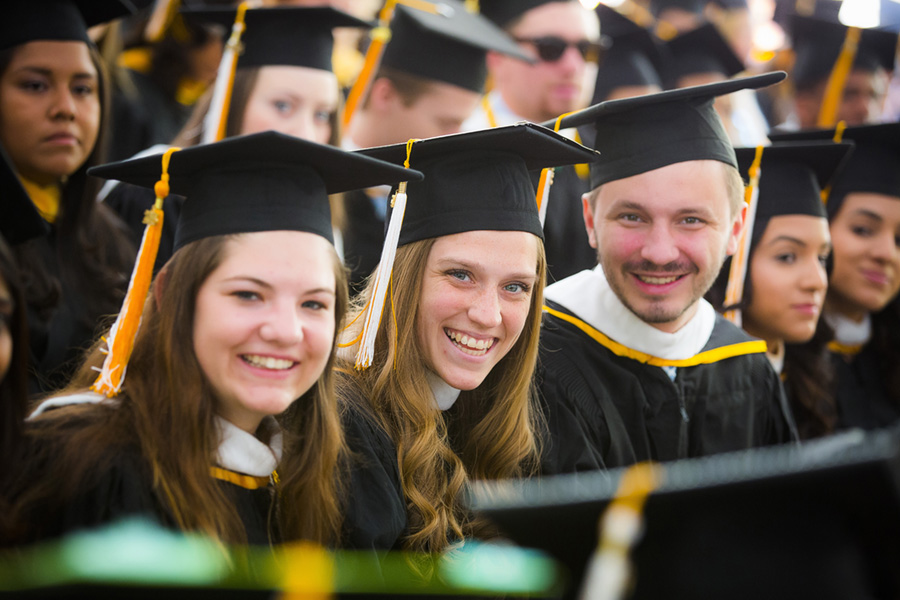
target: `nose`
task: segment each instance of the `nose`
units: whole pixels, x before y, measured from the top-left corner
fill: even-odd
[[[666,265],[678,259],[679,252],[676,241],[665,224],[655,224],[651,228],[646,237],[641,251],[641,255],[643,259],[659,266]]]
[[[287,303],[280,303],[270,307],[259,328],[259,335],[265,341],[280,345],[288,345],[295,344],[303,339],[303,321],[294,305]]]
[[[316,141],[314,116],[309,110],[303,110],[298,112],[292,124],[290,134],[296,137],[307,140]]]
[[[893,232],[889,230],[883,230],[873,242],[870,248],[871,255],[876,260],[882,263],[886,263],[896,259],[900,253],[900,249],[897,244]]]
[[[53,97],[53,101],[50,108],[51,112],[51,118],[67,120],[74,120],[76,112],[76,107],[75,100],[70,90],[65,87],[61,87]]]
[[[827,273],[825,269],[818,259],[813,259],[805,268],[801,276],[801,285],[803,289],[814,292],[824,292],[827,288]]]
[[[558,66],[563,70],[567,72],[571,72],[583,69],[585,65],[585,61],[579,50],[575,46],[569,45],[566,49],[563,54],[557,62]]]
[[[470,307],[468,313],[470,319],[475,323],[485,328],[490,328],[499,326],[502,321],[501,308],[499,296],[497,291],[491,288],[486,288],[481,290]]]

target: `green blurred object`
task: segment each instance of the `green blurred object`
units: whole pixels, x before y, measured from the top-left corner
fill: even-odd
[[[500,597],[558,598],[563,586],[555,563],[540,552],[508,546],[469,542],[441,555],[347,551],[328,552],[312,544],[296,544],[273,549],[262,547],[226,547],[202,535],[173,532],[143,519],[126,520],[101,529],[80,532],[54,542],[10,550],[0,554],[0,596],[32,598],[55,597],[204,597],[217,598],[272,597],[320,599],[331,598],[395,597],[409,598]]]

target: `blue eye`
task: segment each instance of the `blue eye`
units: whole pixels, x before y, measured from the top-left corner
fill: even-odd
[[[446,272],[447,275],[451,277],[460,281],[469,281],[470,277],[468,272],[461,270],[451,270]]]
[[[504,285],[504,289],[507,291],[513,293],[528,293],[532,287],[524,283],[520,282],[515,282]]]

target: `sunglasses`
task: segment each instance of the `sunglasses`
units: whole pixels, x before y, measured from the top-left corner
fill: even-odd
[[[537,38],[515,38],[515,42],[528,43],[534,46],[540,59],[545,62],[556,62],[561,58],[569,47],[575,47],[586,62],[599,62],[605,49],[605,44],[583,40],[571,42],[555,36],[546,36]]]

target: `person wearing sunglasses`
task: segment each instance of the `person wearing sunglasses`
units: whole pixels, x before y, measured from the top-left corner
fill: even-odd
[[[487,64],[493,88],[485,97],[480,107],[462,126],[465,131],[508,125],[521,121],[540,123],[588,106],[602,53],[599,18],[594,12],[575,0],[481,0],[481,13],[507,32],[524,52],[536,60],[533,64],[514,61],[495,52],[488,52]],[[579,199],[587,190],[586,168],[568,166],[555,169],[546,209],[544,228],[549,281],[558,280],[595,265],[595,257],[584,230]],[[579,142],[580,137],[573,130],[560,133]]]

